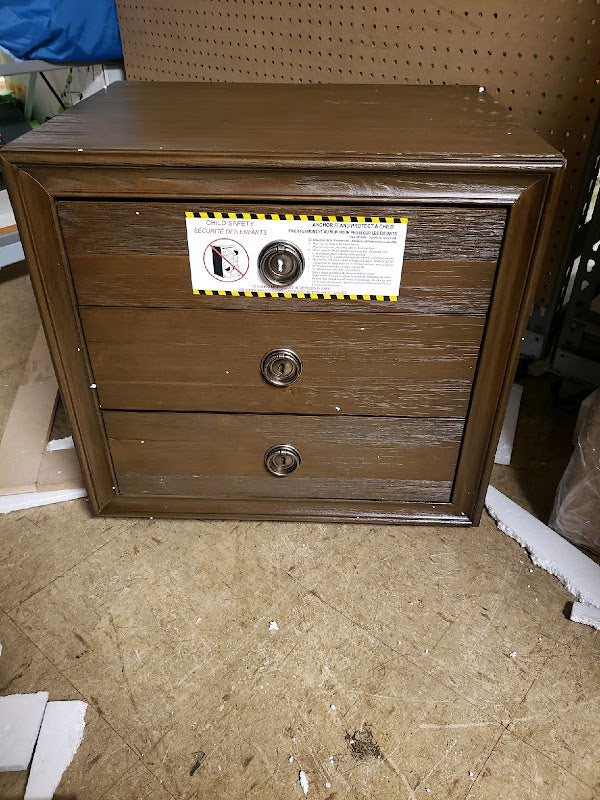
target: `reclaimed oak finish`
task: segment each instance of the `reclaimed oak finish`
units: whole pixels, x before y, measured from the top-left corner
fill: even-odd
[[[322,499],[333,497],[345,499],[392,500],[401,495],[408,501],[449,501],[463,425],[462,421],[359,417],[293,416],[281,415],[140,413],[134,412],[106,412],[104,417],[118,482],[125,493],[242,499],[246,497]],[[302,467],[285,478],[273,476],[264,467],[263,458],[266,450],[285,439],[302,452]]]
[[[199,296],[190,293],[189,259],[185,256],[156,256],[114,255],[108,256],[83,254],[70,256],[71,269],[78,302],[83,306],[168,306],[176,308],[196,308],[297,311],[350,311],[354,314],[380,312],[394,312],[486,315],[488,309],[497,262],[453,261],[405,261],[397,304],[384,305],[376,301],[365,301],[352,307],[343,302],[331,301],[326,306],[309,304],[302,300],[254,299]]]
[[[557,151],[528,129],[516,123],[494,99],[472,86],[462,86],[276,85],[212,84],[123,82],[82,102],[73,112],[52,118],[39,139],[27,134],[14,146],[31,164],[58,163],[90,165],[122,164],[135,165],[254,167],[263,168],[341,167],[399,169],[420,165],[426,169],[474,169],[506,172],[509,168],[529,168],[534,162],[538,168],[551,170],[563,162]],[[173,197],[165,190],[162,197]]]
[[[477,524],[496,443],[557,193],[562,157],[530,131],[516,126],[496,103],[473,87],[263,86],[197,84],[116,84],[3,149],[3,165],[32,273],[32,280],[95,513],[113,514]],[[404,269],[397,303],[194,296],[191,291],[183,211],[208,210],[402,216],[409,218]],[[268,350],[291,346],[302,359],[303,373],[290,387],[270,387],[260,375],[260,361]],[[302,453],[301,467],[287,476],[273,476],[265,468],[264,453],[284,442]]]
[[[102,408],[273,413],[368,415],[379,416],[465,417],[484,324],[483,317],[424,315],[308,313],[195,310],[82,308],[81,317]],[[260,374],[261,358],[281,345],[292,349],[302,360],[302,374],[288,387],[271,386]]]
[[[196,202],[184,204],[168,204],[62,202],[57,206],[78,299],[82,305],[168,305],[198,307],[198,300],[189,291],[189,265],[185,224],[185,211],[200,208]],[[399,303],[383,310],[423,311],[469,313],[486,313],[489,302],[491,287],[506,221],[506,210],[499,208],[436,207],[430,208],[387,206],[386,213],[393,216],[410,216],[411,224],[407,233],[404,268]],[[201,205],[202,210],[334,214],[330,207],[231,205],[227,203],[219,206]],[[382,210],[378,207],[345,207],[345,214],[377,215]],[[361,304],[359,310],[380,310],[377,303]]]
[[[191,203],[96,203],[80,202],[58,203],[58,211],[67,251],[74,256],[97,255],[104,257],[113,254],[137,257],[146,255],[183,256],[187,259],[185,212],[198,210],[196,201]],[[410,229],[407,233],[404,258],[408,260],[438,260],[495,261],[499,253],[506,217],[505,209],[429,207],[386,206],[386,215],[400,217],[410,215]],[[201,210],[271,213],[333,214],[340,210],[324,206],[278,206],[239,204],[235,206],[225,203],[215,206],[207,202],[201,205]],[[346,215],[378,216],[382,208],[349,205],[343,210]]]

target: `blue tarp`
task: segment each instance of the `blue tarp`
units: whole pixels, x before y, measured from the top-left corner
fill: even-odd
[[[53,62],[100,62],[122,59],[122,49],[114,0],[0,0],[0,46],[18,60],[42,59]]]

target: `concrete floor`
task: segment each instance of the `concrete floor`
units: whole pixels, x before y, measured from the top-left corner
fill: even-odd
[[[11,514],[1,519],[0,622],[0,684],[2,694],[48,689],[51,699],[83,699],[89,703],[84,739],[55,796],[64,800],[167,800],[171,798],[303,798],[298,771],[307,773],[309,798],[468,798],[472,800],[583,800],[600,797],[600,633],[565,619],[570,596],[551,576],[532,566],[525,552],[496,529],[485,514],[478,529],[91,519],[84,500]],[[548,410],[547,386],[528,381],[513,466],[495,469],[493,485],[546,517],[564,461],[571,420]],[[16,272],[0,283],[0,430],[8,414],[37,326],[29,283]],[[0,798],[23,798],[25,773],[0,774]]]

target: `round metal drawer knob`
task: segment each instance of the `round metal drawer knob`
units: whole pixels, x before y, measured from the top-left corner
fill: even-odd
[[[302,274],[304,270],[304,258],[302,253],[295,245],[284,241],[274,241],[265,246],[258,256],[258,268],[261,276],[266,283],[275,286],[288,286],[295,282]]]
[[[269,449],[265,454],[265,463],[267,468],[273,475],[280,476],[285,476],[290,474],[296,470],[300,465],[301,461],[300,453],[290,445],[278,445]]]
[[[300,375],[302,370],[302,364],[298,355],[292,350],[285,348],[280,348],[271,351],[264,356],[261,362],[261,372],[266,381],[272,385],[277,386],[287,386],[294,382]]]

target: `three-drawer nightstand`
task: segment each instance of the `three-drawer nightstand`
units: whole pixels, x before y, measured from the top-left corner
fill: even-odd
[[[6,147],[0,154],[47,336],[94,512],[101,514],[477,524],[552,211],[564,158],[476,87],[116,83]]]

